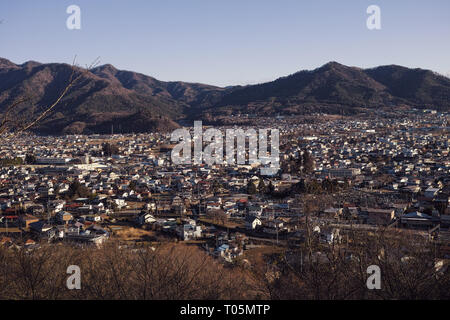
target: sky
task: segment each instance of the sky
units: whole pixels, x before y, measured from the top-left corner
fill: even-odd
[[[101,64],[112,64],[119,69],[135,71],[166,81],[198,82],[221,86],[253,84],[269,81],[306,69],[314,69],[330,61],[365,68],[391,64],[428,69],[450,76],[450,0],[344,0],[340,1],[332,0],[153,0],[0,0],[0,56],[18,64],[31,60],[45,63],[52,62],[72,63],[76,54],[78,64],[85,65],[100,57]],[[368,30],[366,21],[370,15],[366,11],[371,4],[380,7],[381,30]],[[81,29],[69,30],[66,25],[69,15],[66,10],[71,4],[80,7]]]

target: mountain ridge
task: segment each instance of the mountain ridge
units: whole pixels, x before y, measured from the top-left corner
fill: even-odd
[[[436,109],[446,111],[450,110],[450,79],[427,69],[412,69],[396,65],[381,66],[367,69],[346,66],[334,61],[312,70],[302,70],[272,81],[253,85],[221,87],[204,84],[179,81],[162,81],[138,72],[117,69],[111,64],[102,65],[85,72],[69,93],[64,98],[51,116],[43,121],[33,130],[45,134],[106,132],[108,126],[121,123],[125,131],[168,131],[178,127],[177,121],[184,119],[210,119],[217,116],[238,113],[253,113],[268,116],[276,114],[303,114],[312,112],[345,113],[356,113],[361,108],[377,108],[381,106],[405,106]],[[83,69],[66,64],[28,61],[21,65],[0,57],[0,112],[4,112],[8,105],[22,96],[33,96],[35,104],[24,104],[17,109],[17,115],[25,119],[31,118],[60,94],[72,73],[83,73]]]

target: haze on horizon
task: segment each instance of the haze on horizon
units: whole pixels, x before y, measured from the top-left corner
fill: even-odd
[[[0,56],[18,64],[31,60],[44,63],[53,62],[71,63],[75,54],[81,65],[88,64],[100,55],[102,64],[110,63],[119,69],[135,71],[166,81],[198,82],[221,86],[267,82],[303,69],[314,69],[330,61],[363,68],[392,64],[415,68],[431,69],[444,75],[450,76],[450,36],[450,2],[443,0],[428,2],[417,0],[399,0],[394,2],[385,0],[351,0],[339,3],[330,0],[304,1],[287,0],[273,1],[264,0],[230,1],[224,2],[201,0],[160,0],[156,1],[134,0],[132,4],[114,0],[99,0],[39,1],[24,0],[19,2],[7,1],[0,2]],[[367,30],[367,6],[377,4],[381,9],[382,30]],[[66,28],[67,6],[77,4],[81,9],[81,30],[70,30]]]

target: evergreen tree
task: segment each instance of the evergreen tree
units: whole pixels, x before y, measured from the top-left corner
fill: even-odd
[[[261,193],[266,193],[267,191],[267,187],[263,179],[261,177],[259,178],[258,191]]]
[[[314,160],[309,151],[305,149],[302,156],[303,169],[305,173],[311,173],[314,169]]]
[[[258,191],[256,185],[251,181],[250,180],[247,186],[247,193],[250,194],[256,194]]]
[[[272,181],[270,181],[268,186],[267,189],[267,193],[270,195],[274,194],[275,190],[275,188],[272,183]]]
[[[25,158],[25,163],[28,164],[34,164],[36,161],[36,157],[32,154],[27,154]]]

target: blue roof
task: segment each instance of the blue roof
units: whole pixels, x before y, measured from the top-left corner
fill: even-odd
[[[217,248],[216,247],[216,251],[225,251],[225,250],[229,249],[229,245],[227,244],[223,244]]]
[[[413,212],[403,215],[403,217],[410,218],[420,218],[429,219],[433,218],[431,216],[424,213],[419,212],[415,211],[417,212]]]

